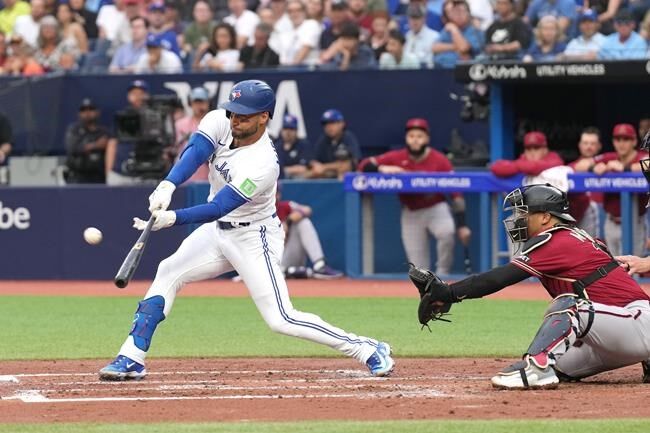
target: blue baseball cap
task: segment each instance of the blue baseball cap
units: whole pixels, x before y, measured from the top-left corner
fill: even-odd
[[[283,117],[283,125],[282,127],[286,129],[297,129],[298,125],[298,121],[295,115],[287,114]]]
[[[165,4],[162,2],[154,2],[149,5],[147,9],[150,12],[164,12],[165,10]]]
[[[131,89],[137,88],[141,89],[146,92],[149,92],[149,86],[147,82],[143,80],[138,79],[131,82],[127,90],[128,91],[133,90]]]
[[[321,124],[324,124],[334,122],[343,121],[345,120],[343,115],[340,110],[334,109],[329,109],[323,113],[321,117]]]
[[[146,46],[148,47],[161,48],[162,46],[162,38],[158,35],[151,33],[149,33],[146,40]]]
[[[203,87],[196,87],[191,90],[190,95],[190,101],[209,101],[209,95],[207,90]]]
[[[594,22],[598,20],[598,15],[594,10],[590,9],[586,9],[580,14],[578,18],[578,22],[587,21],[594,21]]]

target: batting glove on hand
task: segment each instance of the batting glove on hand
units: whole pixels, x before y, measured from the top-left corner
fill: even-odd
[[[175,186],[171,181],[163,180],[156,188],[153,192],[149,197],[149,211],[152,213],[157,210],[161,210],[165,211],[169,206],[171,201],[172,195],[176,188],[176,184]]]
[[[151,218],[155,218],[155,220],[152,227],[152,231],[157,231],[161,229],[170,227],[175,224],[176,218],[176,213],[173,211],[162,211],[158,210],[153,212]],[[134,216],[133,220],[134,222],[133,227],[140,231],[144,230],[148,222]]]

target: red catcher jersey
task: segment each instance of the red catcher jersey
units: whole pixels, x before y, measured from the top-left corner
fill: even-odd
[[[605,193],[603,203],[605,211],[610,215],[614,217],[621,217],[620,200],[620,195],[617,193]],[[598,163],[602,162],[606,163],[612,160],[617,160],[619,155],[615,152],[607,152],[594,157],[594,161]],[[644,215],[646,211],[646,205],[647,201],[646,194],[638,194],[638,215]],[[633,159],[632,164],[637,164],[642,159],[648,158],[648,153],[641,151],[637,151],[636,157]]]
[[[394,150],[380,155],[365,159],[359,164],[360,171],[371,159],[377,166],[381,165],[398,166],[409,172],[453,172],[453,166],[444,154],[434,149],[429,148],[429,153],[423,160],[415,161],[409,157],[407,149]],[[445,195],[438,193],[432,193],[428,194],[398,194],[400,202],[410,210],[415,210],[430,207],[440,202],[445,201]],[[460,193],[452,193],[452,197],[460,196]]]
[[[604,266],[612,260],[610,256],[596,246],[595,241],[582,230],[565,226],[559,226],[547,230],[539,234],[524,244],[524,250],[521,255],[514,257],[511,263],[538,278],[550,295],[554,298],[563,293],[573,293],[572,282],[586,277],[598,268]],[[622,307],[636,300],[650,300],[650,298],[632,277],[622,267],[618,267],[586,288],[586,293],[590,300],[602,304]]]
[[[280,201],[276,202],[276,212],[278,216],[282,223],[283,222],[287,219],[288,215],[292,212],[293,209],[292,202],[287,200],[285,201]]]

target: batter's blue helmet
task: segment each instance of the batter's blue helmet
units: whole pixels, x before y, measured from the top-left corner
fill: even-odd
[[[268,112],[272,118],[275,107],[275,96],[273,91],[269,85],[265,82],[260,80],[246,80],[235,84],[230,93],[228,102],[222,103],[219,107],[233,113],[246,115],[264,112]]]

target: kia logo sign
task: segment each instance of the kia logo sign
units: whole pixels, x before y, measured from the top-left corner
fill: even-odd
[[[498,80],[521,79],[527,79],[527,72],[525,68],[518,65],[496,65],[474,64],[469,69],[468,76],[473,81],[483,81],[489,79]]]

